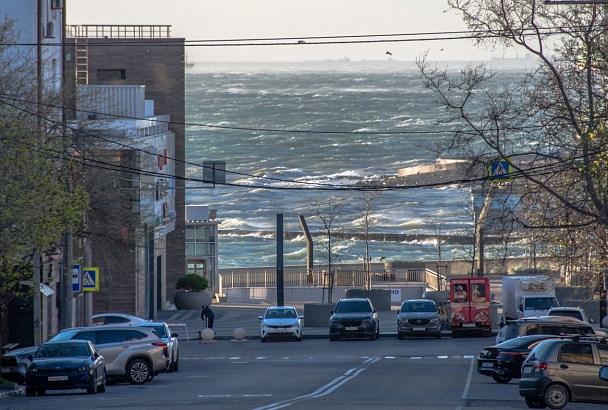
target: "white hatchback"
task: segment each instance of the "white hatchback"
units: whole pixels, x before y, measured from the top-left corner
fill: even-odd
[[[277,306],[268,308],[263,316],[259,316],[261,323],[261,341],[266,342],[269,338],[284,339],[294,339],[298,341],[302,341],[302,322],[303,316],[299,316],[295,308],[290,306]]]

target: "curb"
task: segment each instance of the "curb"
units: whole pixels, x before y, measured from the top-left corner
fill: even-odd
[[[0,398],[10,397],[15,396],[21,396],[25,395],[25,388],[23,387],[21,387],[14,390],[8,391],[4,391],[0,393]]]

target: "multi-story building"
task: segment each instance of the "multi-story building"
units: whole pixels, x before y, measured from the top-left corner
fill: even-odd
[[[206,277],[209,281],[209,290],[217,295],[222,292],[219,279],[218,260],[218,227],[221,221],[217,219],[217,210],[211,209],[207,206],[201,205],[186,205],[186,261],[188,274],[194,273]]]
[[[157,228],[145,232],[121,229],[119,242],[135,246],[133,253],[144,252],[146,261],[146,272],[143,277],[135,276],[133,280],[113,286],[117,279],[123,279],[128,267],[124,267],[125,273],[116,272],[105,284],[111,298],[94,297],[94,313],[108,310],[119,311],[153,319],[157,310],[165,308],[166,302],[172,300],[175,291],[174,285],[178,277],[185,273],[185,194],[184,187],[185,165],[185,66],[184,38],[171,38],[171,26],[149,26],[69,25],[66,31],[65,70],[67,83],[75,86],[97,86],[97,92],[104,86],[145,86],[145,98],[154,100],[154,111],[167,115],[166,119],[156,118],[150,127],[165,127],[174,137],[174,147],[166,147],[155,153],[171,171],[166,173],[163,181],[155,180],[171,199],[154,217],[164,222],[167,215],[176,228],[168,230],[162,239],[156,236]],[[120,152],[120,162],[127,151],[129,165],[146,169],[144,154],[140,149],[141,145],[137,145],[132,149],[116,147]],[[131,196],[132,201],[150,200],[148,193],[156,192],[150,184],[144,181],[128,188],[133,192],[140,192]],[[139,112],[122,113],[116,118],[125,121],[150,121]],[[90,122],[98,121],[95,117],[100,105],[91,110],[79,103],[78,108],[82,114],[86,110]],[[94,252],[94,264],[103,259],[103,254]],[[143,239],[146,243],[142,246],[139,241]],[[152,149],[154,144],[150,144],[147,148]],[[155,179],[161,170],[157,169]],[[159,248],[163,249],[162,253],[157,252]]]
[[[78,85],[77,95],[80,130],[79,140],[90,147],[81,157],[83,181],[86,185],[90,196],[91,208],[84,228],[91,260],[84,260],[86,264],[99,268],[98,288],[92,299],[92,309],[95,313],[113,311],[124,312],[142,317],[153,318],[156,311],[163,308],[167,263],[167,238],[175,229],[176,224],[174,174],[175,161],[168,160],[174,157],[174,133],[169,130],[170,117],[166,115],[155,115],[153,101],[145,99],[145,86],[112,86]]]

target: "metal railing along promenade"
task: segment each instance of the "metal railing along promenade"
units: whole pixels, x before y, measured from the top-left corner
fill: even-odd
[[[430,289],[438,290],[438,283],[442,283],[440,289],[446,289],[445,282],[445,277],[439,276],[433,271],[429,269],[405,269],[407,270],[383,271],[377,271],[369,273],[361,270],[334,270],[334,286],[352,287],[365,286],[371,276],[371,286],[385,286],[390,284],[411,285],[423,285]],[[223,288],[252,287],[276,287],[276,270],[265,270],[261,271],[253,270],[241,271],[224,272],[219,276]],[[285,287],[328,287],[330,276],[326,270],[317,270],[309,271],[304,270],[300,271],[283,272],[283,283]]]

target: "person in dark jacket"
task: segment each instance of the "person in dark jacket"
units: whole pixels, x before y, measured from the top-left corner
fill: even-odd
[[[201,319],[206,322],[207,328],[209,328],[213,329],[214,321],[214,314],[212,310],[210,309],[208,305],[203,305],[202,308],[201,315]]]

